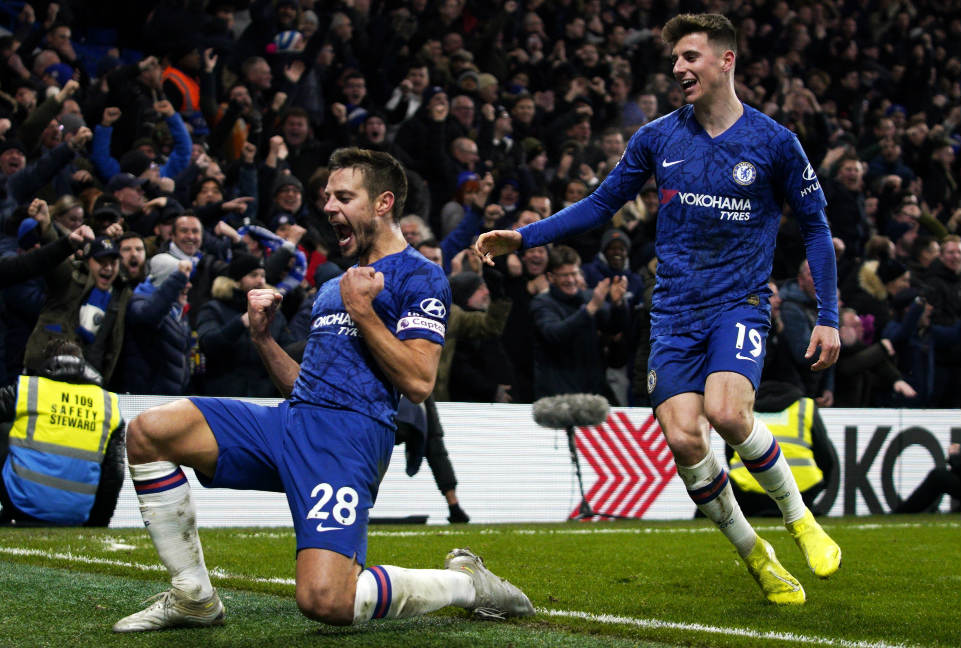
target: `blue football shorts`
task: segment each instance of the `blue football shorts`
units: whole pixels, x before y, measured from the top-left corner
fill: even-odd
[[[653,408],[674,395],[688,392],[703,393],[707,375],[716,372],[734,372],[749,378],[756,391],[759,384],[764,361],[770,318],[766,305],[757,306],[741,303],[717,314],[712,322],[702,330],[681,334],[666,334],[652,337],[648,368],[647,386]]]
[[[369,512],[375,501],[380,483],[389,463],[394,443],[394,430],[360,413],[286,402],[270,407],[237,400],[194,397],[190,399],[202,412],[218,443],[219,453],[214,476],[209,479],[198,473],[197,478],[205,487],[285,492],[292,516],[299,549],[314,548],[327,549],[356,559],[363,566],[366,558]]]

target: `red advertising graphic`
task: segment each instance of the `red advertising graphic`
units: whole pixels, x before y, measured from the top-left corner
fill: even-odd
[[[593,512],[620,517],[641,518],[677,471],[669,448],[653,415],[648,415],[641,425],[637,425],[623,412],[612,412],[603,424],[577,428],[576,442],[579,453],[588,461],[597,475],[597,480],[586,493],[585,498]],[[569,519],[576,517],[582,510],[578,508],[569,514]]]

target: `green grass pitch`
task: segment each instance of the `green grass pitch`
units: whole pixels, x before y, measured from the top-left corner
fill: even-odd
[[[109,631],[114,620],[140,609],[142,600],[166,588],[166,577],[144,529],[0,529],[0,647],[87,646],[266,647],[322,646],[403,648],[409,646],[574,646],[838,646],[846,648],[961,646],[961,520],[955,515],[830,518],[821,523],[843,548],[843,567],[832,579],[820,581],[811,574],[784,528],[772,520],[754,520],[756,529],[774,545],[783,565],[803,582],[809,600],[804,606],[784,609],[768,604],[723,536],[704,521],[584,523],[480,526],[373,526],[369,542],[369,563],[421,568],[439,568],[448,549],[466,545],[484,556],[491,569],[525,589],[538,611],[533,618],[502,623],[475,621],[462,611],[449,608],[419,619],[374,622],[361,627],[329,628],[302,618],[293,599],[294,538],[290,528],[201,529],[207,562],[229,612],[225,627],[116,636]]]

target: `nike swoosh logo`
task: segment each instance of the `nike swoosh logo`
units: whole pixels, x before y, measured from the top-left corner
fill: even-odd
[[[666,159],[662,161],[662,167],[667,168],[683,162],[685,161],[684,159],[668,162]]]
[[[755,358],[747,356],[742,355],[739,351],[736,355],[736,358],[742,360],[746,360],[751,361],[756,363],[757,361]]]
[[[343,530],[343,527],[323,527],[323,523],[317,524],[316,531],[321,532],[334,531]]]

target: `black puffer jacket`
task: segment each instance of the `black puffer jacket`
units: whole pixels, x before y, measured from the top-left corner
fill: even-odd
[[[187,394],[190,377],[189,354],[191,343],[191,330],[186,317],[181,314],[177,298],[187,284],[187,278],[182,272],[173,272],[158,288],[147,281],[138,286],[127,307],[127,328],[121,360],[121,377],[112,383],[116,392],[136,394],[181,395]]]
[[[203,380],[203,390],[206,395],[225,396],[273,397],[279,395],[241,319],[246,312],[246,296],[241,290],[238,282],[226,276],[221,276],[214,279],[212,299],[203,306],[197,316],[197,329],[200,346],[206,357],[206,368]],[[271,325],[271,334],[283,348],[294,341],[287,328],[287,323],[282,313],[278,310]]]

